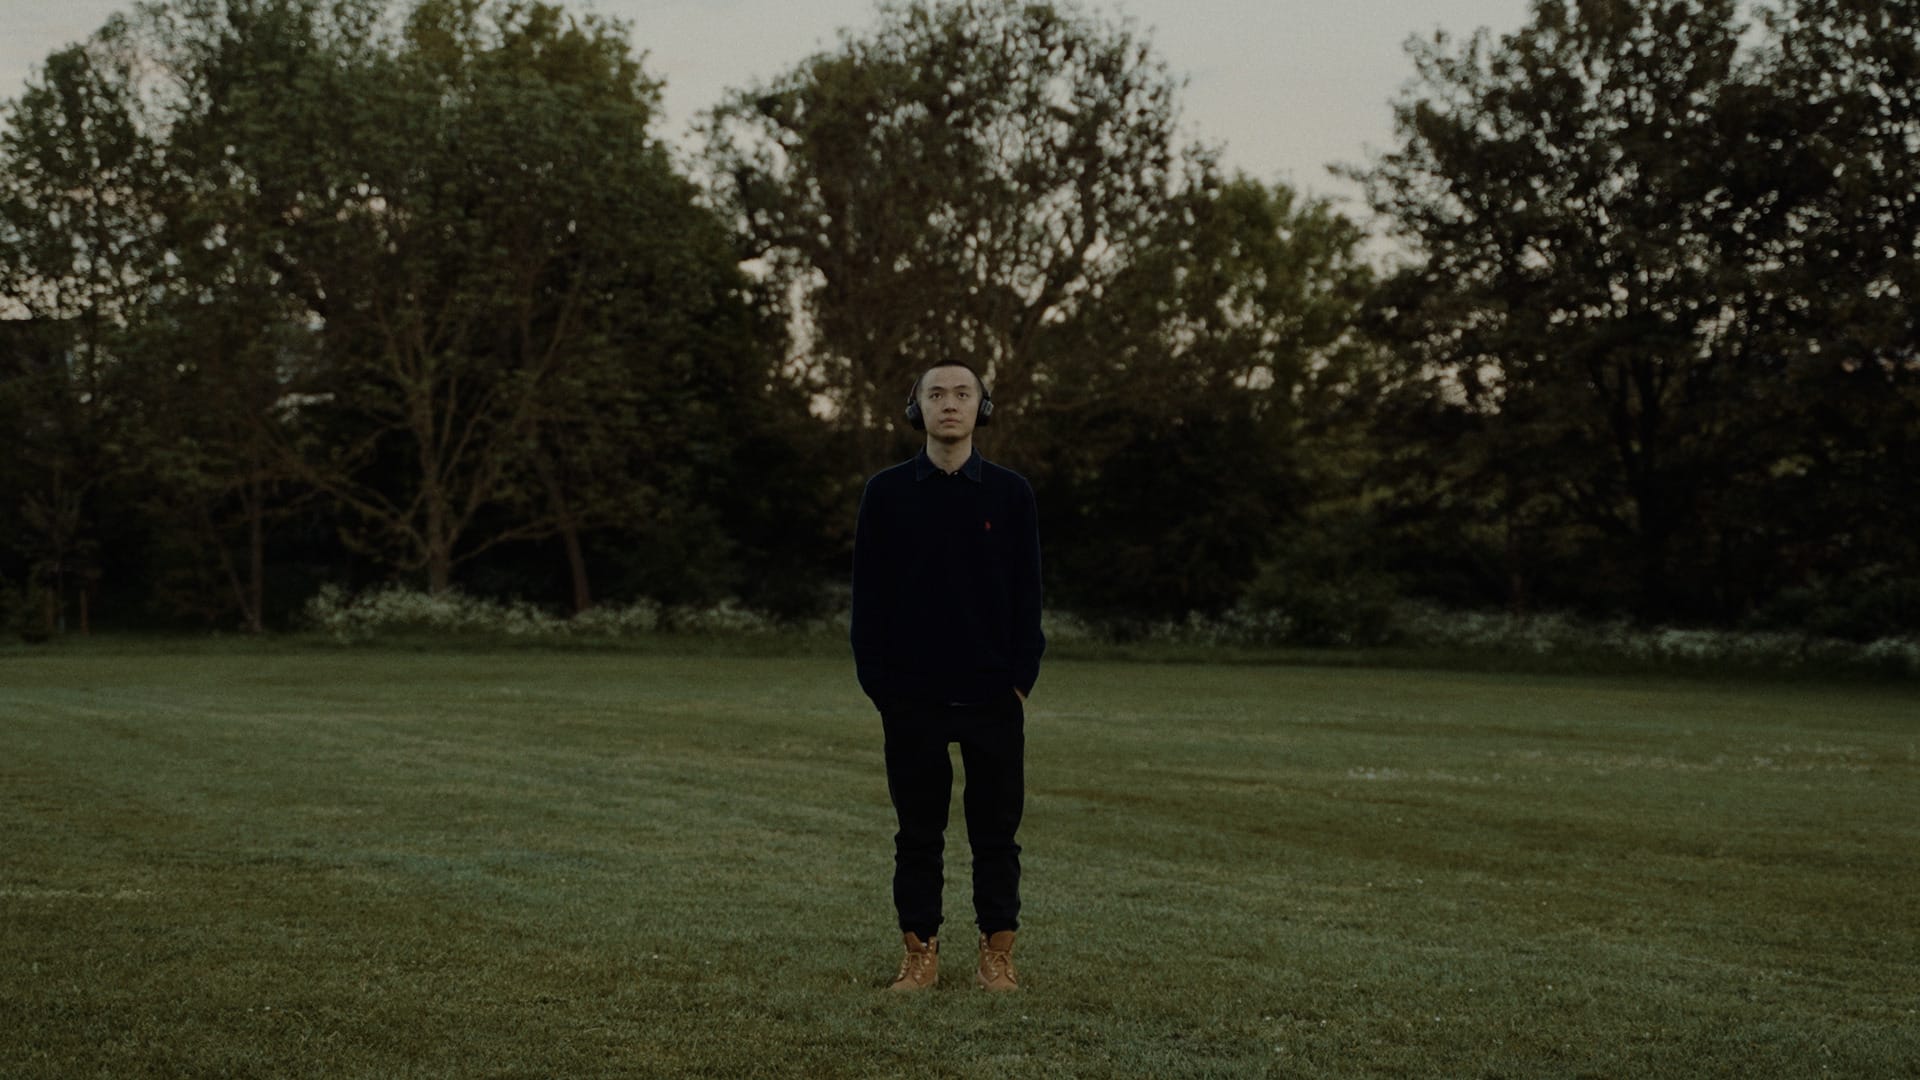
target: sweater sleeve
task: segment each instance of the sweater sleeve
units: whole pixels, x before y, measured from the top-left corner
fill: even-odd
[[[1022,480],[1019,496],[1023,502],[1024,518],[1014,564],[1013,601],[1013,658],[1014,682],[1023,695],[1029,695],[1037,681],[1041,659],[1046,644],[1041,625],[1042,597],[1041,560],[1037,505],[1031,485]]]
[[[883,666],[885,589],[882,568],[884,553],[882,545],[879,500],[871,479],[863,492],[858,511],[853,556],[851,619],[851,644],[855,659],[857,677],[862,690],[877,703],[885,687],[886,678]]]

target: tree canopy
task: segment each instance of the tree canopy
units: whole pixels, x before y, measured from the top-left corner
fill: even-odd
[[[382,5],[186,0],[145,7],[49,65],[49,86],[22,99],[9,131],[8,270],[32,316],[86,349],[84,360],[146,403],[182,406],[140,424],[141,451],[121,464],[198,509],[198,537],[181,548],[224,554],[220,524],[240,509],[256,544],[274,491],[322,496],[343,540],[363,558],[446,589],[457,566],[503,544],[565,536],[576,605],[590,602],[579,533],[590,528],[700,518],[735,446],[766,424],[733,422],[730,394],[744,407],[763,398],[776,340],[718,225],[652,132],[658,97],[618,26],[545,4],[421,1],[395,22]],[[76,221],[98,250],[76,252]],[[653,571],[671,589],[677,567]]]
[[[1230,605],[1268,547],[1274,524],[1301,495],[1297,393],[1322,374],[1360,293],[1359,232],[1323,204],[1218,170],[1216,150],[1179,140],[1178,81],[1131,26],[1068,4],[989,5],[950,2],[883,4],[877,26],[763,84],[732,93],[707,119],[707,164],[746,254],[760,261],[794,308],[796,364],[851,449],[850,475],[871,470],[908,445],[900,410],[913,377],[936,361],[961,358],[987,374],[998,407],[1021,419],[981,436],[989,451],[1030,474],[1050,507],[1060,594],[1094,610],[1175,614]],[[1188,553],[1189,566],[1161,565],[1170,545]],[[1166,498],[1177,497],[1186,512],[1169,516]]]
[[[1885,330],[1912,301],[1887,303],[1914,230],[1889,152],[1920,130],[1880,105],[1867,79],[1814,75],[1806,58],[1824,42],[1892,25],[1860,13],[1873,5],[1784,5],[1756,47],[1733,0],[1541,0],[1528,27],[1497,42],[1482,34],[1458,45],[1444,35],[1414,50],[1421,81],[1395,111],[1402,143],[1366,173],[1373,201],[1416,255],[1376,298],[1374,322],[1392,344],[1400,391],[1390,415],[1412,446],[1400,484],[1422,517],[1451,519],[1512,600],[1621,606],[1658,618],[1727,618],[1748,612],[1797,576],[1865,570],[1853,533],[1885,508],[1883,484],[1827,486],[1858,424],[1883,451],[1912,429],[1912,351]],[[1787,497],[1811,471],[1823,474],[1825,513],[1794,522]],[[1910,491],[1911,472],[1882,479]]]
[[[1240,608],[1307,642],[1371,640],[1399,598],[1878,635],[1920,628],[1920,276],[1920,13],[1914,0],[1537,0],[1519,32],[1416,40],[1391,148],[1362,170],[1376,234],[1313,194],[1225,169],[1222,150],[1182,134],[1180,81],[1133,23],[1068,1],[891,0],[830,47],[713,103],[693,153],[675,154],[658,133],[660,88],[621,24],[538,0],[157,0],[50,56],[0,126],[0,607],[52,622],[281,624],[323,583],[411,582],[584,609],[602,598],[746,602],[795,616],[830,610],[845,575],[859,483],[915,448],[900,409],[914,376],[937,361],[963,359],[986,373],[999,407],[981,449],[1032,478],[1040,499],[1050,602],[1119,627]]]

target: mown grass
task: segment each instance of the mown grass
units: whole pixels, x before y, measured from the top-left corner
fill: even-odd
[[[843,657],[127,645],[0,656],[0,1076],[1910,1076],[1919,1068],[1920,698],[1911,688],[1297,667],[1050,662],[1030,707],[1023,994],[992,999],[969,990],[965,858],[957,811],[949,865],[950,967],[940,993],[901,1001],[880,991],[898,956],[887,893],[891,830],[875,720]]]

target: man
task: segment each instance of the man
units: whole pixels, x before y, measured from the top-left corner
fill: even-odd
[[[854,553],[852,638],[859,683],[881,713],[888,788],[898,821],[893,895],[906,952],[891,990],[928,990],[937,983],[944,840],[952,782],[949,744],[959,742],[965,772],[964,813],[972,856],[973,901],[980,938],[975,984],[993,992],[1018,989],[1012,953],[1019,912],[1020,847],[1014,840],[1023,809],[1024,703],[1037,678],[1042,651],[1040,558],[1035,497],[1023,476],[984,460],[972,446],[975,428],[991,422],[992,402],[982,378],[965,364],[947,362],[923,372],[910,393],[906,416],[927,438],[921,453],[870,478],[860,503]]]

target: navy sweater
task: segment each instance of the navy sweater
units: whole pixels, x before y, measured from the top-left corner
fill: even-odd
[[[992,701],[1016,688],[1028,694],[1036,681],[1045,642],[1041,629],[1041,570],[1036,504],[1030,484],[1019,474],[986,461],[975,451],[956,474],[938,470],[923,451],[913,459],[878,473],[867,484],[860,504],[854,551],[851,639],[861,687],[878,704],[890,699],[963,703]]]

